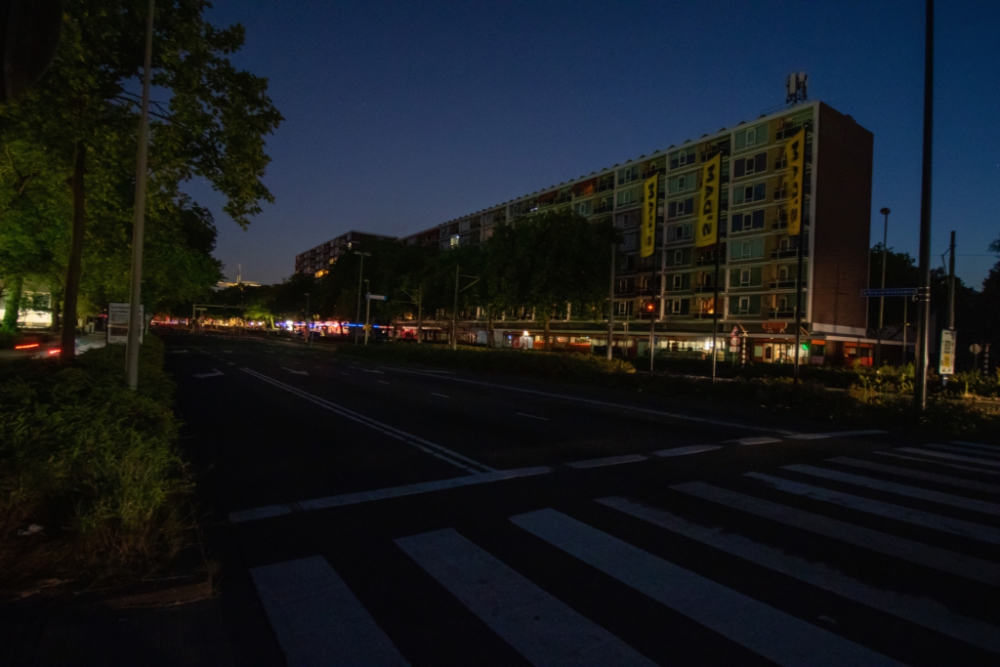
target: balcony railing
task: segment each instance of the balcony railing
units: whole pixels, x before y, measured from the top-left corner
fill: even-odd
[[[613,182],[607,182],[609,183],[599,184],[597,187],[596,192],[602,192],[610,190],[613,190],[615,186]]]
[[[798,250],[795,248],[790,248],[788,249],[783,249],[773,250],[771,253],[771,259],[780,259],[793,257],[797,256]]]
[[[716,288],[714,285],[697,285],[694,290],[697,293],[714,293]],[[720,285],[720,291],[723,291]]]
[[[594,208],[593,213],[598,214],[613,211],[614,207],[612,204],[604,204]]]
[[[786,308],[784,309],[776,308],[770,310],[767,314],[768,317],[774,319],[794,319],[797,310],[793,308]]]
[[[649,170],[642,173],[642,179],[647,179],[653,177],[654,175],[661,174],[665,174],[665,167],[661,167],[661,168]]]
[[[793,279],[783,279],[785,280],[774,279],[770,281],[770,289],[783,289],[792,288],[796,287],[797,283],[797,279],[791,278]]]

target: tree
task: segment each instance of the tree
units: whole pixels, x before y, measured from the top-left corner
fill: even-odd
[[[135,165],[138,96],[131,92],[129,84],[140,76],[144,47],[146,1],[137,0],[65,0],[61,42],[49,72],[29,94],[0,108],[0,132],[12,132],[49,150],[72,185],[72,222],[64,288],[63,361],[72,362],[89,204],[94,203],[94,192],[108,194],[118,192],[119,205],[110,222],[121,230],[129,216],[130,194],[107,156],[122,152],[132,157],[116,161],[119,166]],[[260,211],[260,201],[273,201],[261,178],[269,159],[264,152],[264,138],[283,120],[266,95],[267,80],[234,68],[227,56],[241,48],[244,37],[241,25],[218,30],[203,18],[207,0],[161,0],[156,7],[153,59],[153,85],[165,98],[152,104],[149,190],[163,201],[179,202],[180,184],[196,176],[207,179],[226,199],[224,211],[245,228],[251,216]]]
[[[595,224],[574,213],[558,211],[518,220],[510,224],[501,223],[495,226],[493,235],[486,243],[489,262],[488,294],[490,302],[504,310],[529,309],[543,325],[545,349],[549,348],[551,318],[567,306],[583,310],[593,309],[605,299],[610,263],[608,248],[617,241],[617,231],[610,222]]]

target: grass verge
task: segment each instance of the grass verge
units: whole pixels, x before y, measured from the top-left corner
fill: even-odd
[[[175,385],[163,369],[163,344],[154,336],[147,337],[140,354],[139,392],[130,392],[123,383],[124,346],[110,346],[88,352],[71,368],[60,368],[55,363],[25,360],[0,364],[0,586],[7,588],[38,577],[94,581],[127,580],[152,574],[168,566],[190,540],[194,526],[190,502],[193,486],[175,446],[179,426],[170,407]],[[34,523],[44,529],[26,536],[18,533]]]

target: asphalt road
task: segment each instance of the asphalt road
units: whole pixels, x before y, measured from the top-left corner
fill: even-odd
[[[814,433],[798,425],[739,418],[638,395],[352,360],[324,348],[249,339],[167,334],[168,368],[177,378],[187,454],[195,461],[205,502],[213,513],[208,530],[211,553],[222,562],[222,605],[236,664],[582,665],[719,664],[757,665],[996,664],[1000,658],[1000,448],[973,444],[901,442],[876,433]]]

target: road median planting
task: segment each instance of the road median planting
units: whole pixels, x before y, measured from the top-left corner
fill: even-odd
[[[193,485],[176,447],[179,426],[171,407],[175,385],[163,369],[163,344],[151,335],[141,347],[139,392],[130,392],[124,385],[124,346],[111,346],[87,352],[72,367],[62,368],[53,363],[26,360],[0,364],[0,589],[12,590],[39,578],[106,584],[132,581],[167,571],[185,547],[194,543],[195,524],[191,507]]]

